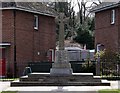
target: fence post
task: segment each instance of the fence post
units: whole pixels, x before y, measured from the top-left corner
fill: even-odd
[[[120,76],[120,63],[118,63],[118,76]]]
[[[96,76],[100,76],[100,56],[98,54],[98,57],[96,65]]]
[[[117,65],[117,75],[120,76],[120,64],[118,60]]]

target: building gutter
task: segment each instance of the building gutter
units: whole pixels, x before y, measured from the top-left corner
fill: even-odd
[[[113,8],[118,7],[120,4],[120,3],[116,3],[114,4],[110,4],[106,6],[100,7],[102,8],[91,9],[90,13],[91,12],[93,12],[93,13],[102,11]]]
[[[56,16],[51,14],[42,12],[31,10],[22,8],[16,7],[8,7],[4,8],[0,8],[0,10],[19,10],[28,12],[33,13],[34,13],[47,16],[53,17],[57,17]]]

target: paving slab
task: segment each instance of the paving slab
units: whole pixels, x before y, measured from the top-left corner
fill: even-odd
[[[34,87],[11,87],[5,90],[6,91],[43,91],[47,92],[54,91],[70,91],[68,92],[73,91],[97,91],[103,89],[111,89],[111,87],[109,86],[69,86],[65,87],[67,86],[62,87],[58,87],[57,85],[56,87],[54,86],[48,87],[44,86],[46,87],[42,86],[44,87],[40,86],[42,87],[36,86],[37,87],[32,86]]]
[[[0,92],[4,90],[5,90],[10,87],[10,82],[2,82],[1,80],[0,85]]]
[[[96,91],[103,89],[115,89],[119,88],[120,81],[112,81],[102,80],[102,82],[110,82],[111,84],[111,86],[63,86],[65,87],[61,86],[38,86],[24,87],[10,87],[10,82],[0,82],[0,90],[3,91],[18,91],[18,93],[99,93]]]

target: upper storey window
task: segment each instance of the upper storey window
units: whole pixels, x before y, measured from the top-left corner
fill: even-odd
[[[38,24],[39,24],[38,20],[39,20],[37,15],[34,15],[34,29],[38,30]]]
[[[111,24],[115,24],[115,11],[114,8],[111,12]]]

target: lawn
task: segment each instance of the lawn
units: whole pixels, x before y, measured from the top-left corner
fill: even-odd
[[[0,93],[17,93],[17,91],[3,91]]]
[[[118,89],[114,90],[100,90],[99,93],[120,93],[120,90],[116,90]]]
[[[18,80],[20,78],[0,78],[0,81],[11,81]]]

